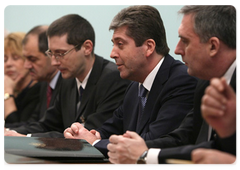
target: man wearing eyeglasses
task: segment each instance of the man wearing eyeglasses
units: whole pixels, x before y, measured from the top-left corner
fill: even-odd
[[[19,136],[31,133],[33,137],[63,137],[63,131],[73,123],[75,122],[79,122],[86,128],[90,130],[100,127],[106,119],[110,118],[113,112],[120,104],[123,98],[126,88],[130,82],[129,80],[124,80],[120,78],[120,74],[115,64],[95,54],[94,55],[95,33],[90,23],[79,15],[71,14],[62,17],[53,22],[49,27],[47,32],[49,49],[46,52],[47,56],[51,58],[52,65],[56,67],[60,71],[62,76],[65,80],[62,82],[60,91],[54,106],[49,108],[45,114],[44,118],[39,121],[26,126],[15,129],[18,133],[13,133],[6,132],[5,135],[12,135]]]

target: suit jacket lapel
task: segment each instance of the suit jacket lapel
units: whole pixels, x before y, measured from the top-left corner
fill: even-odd
[[[155,101],[159,100],[159,94],[161,93],[163,85],[167,80],[169,76],[171,63],[173,62],[173,58],[172,57],[167,55],[164,60],[155,78],[150,92],[149,93],[148,97],[144,111],[140,124],[139,128],[137,129],[137,133],[140,134],[149,120],[153,113],[157,112],[155,110],[154,112],[155,105],[157,102]]]
[[[80,108],[77,114],[76,119],[80,119],[79,118],[81,115],[84,120],[87,115],[85,115],[90,113],[85,113],[84,111],[89,100],[90,96],[92,96],[91,93],[93,93],[93,90],[97,83],[99,78],[101,75],[103,64],[103,58],[96,55],[95,56],[95,61],[93,66],[92,71],[90,75],[85,89],[84,92],[81,103]]]
[[[61,73],[58,78],[57,83],[54,90],[53,90],[50,103],[49,106],[53,106],[54,104],[54,102],[59,91],[61,84],[60,86],[62,79]]]

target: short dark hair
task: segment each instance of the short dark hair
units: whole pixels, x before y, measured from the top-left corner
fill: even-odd
[[[160,14],[156,8],[149,6],[145,5],[141,5],[139,6],[131,6],[120,11],[113,19],[110,25],[109,30],[114,30],[122,26],[127,26],[127,33],[126,33],[128,36],[133,38],[137,47],[142,45],[147,39],[152,39],[155,41],[156,45],[156,53],[164,55],[168,54],[169,50],[166,39],[166,35],[164,25],[162,20]]]
[[[45,55],[45,51],[49,50],[48,49],[48,42],[46,33],[48,26],[38,25],[40,26],[36,26],[29,31],[24,38],[22,42],[23,45],[26,45],[27,41],[28,43],[29,35],[38,35],[38,45],[39,51]]]
[[[80,16],[76,14],[68,14],[70,15],[66,15],[56,20],[50,25],[48,30],[47,32],[47,36],[50,37],[57,36],[61,36],[67,34],[67,43],[70,44],[74,45],[74,46],[79,44],[79,46],[75,48],[78,49],[80,49],[83,43],[87,40],[91,40],[93,44],[93,50],[94,52],[95,40],[95,34],[94,30],[92,26],[87,20]]]
[[[185,6],[178,12],[185,15],[189,14],[193,14],[194,28],[195,33],[200,37],[201,42],[206,42],[212,37],[216,37],[220,40],[224,42],[227,46],[233,49],[236,49],[236,9],[232,6],[225,6],[215,5],[216,6],[207,5],[209,6],[193,5],[191,6]]]

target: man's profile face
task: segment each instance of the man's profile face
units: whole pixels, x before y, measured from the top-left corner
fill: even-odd
[[[139,76],[139,69],[141,69],[142,64],[144,57],[143,48],[142,46],[138,47],[136,47],[134,40],[130,37],[126,35],[127,27],[128,26],[123,26],[114,30],[113,36],[112,37],[113,47],[112,51],[110,55],[111,58],[115,59],[116,64],[120,73],[121,78],[125,79],[134,80]]]
[[[194,28],[194,23],[192,18],[192,14],[187,14],[189,15],[184,15],[180,26],[178,30],[179,35],[180,39],[177,45],[175,50],[175,54],[181,55],[182,59],[186,66],[188,66],[188,71],[189,75],[204,79],[203,72],[204,72],[204,68],[208,66],[208,58],[209,60],[208,48],[207,43],[201,43],[200,40],[199,36],[195,33]]]
[[[29,37],[27,42],[24,46],[23,44],[23,54],[26,58],[24,65],[24,67],[30,70],[30,73],[33,79],[39,81],[46,80],[46,76],[47,77],[52,73],[54,69],[51,65],[51,59],[46,56],[46,55],[39,51],[38,43],[38,39],[37,35],[29,35]]]
[[[54,36],[50,38],[48,38],[49,45],[49,49],[53,55],[52,58],[52,65],[56,67],[61,73],[63,78],[65,79],[77,77],[83,73],[85,69],[86,62],[84,54],[84,48],[81,47],[81,49],[77,51],[74,48],[75,45],[69,44],[67,42],[67,34],[66,34],[62,36]],[[58,59],[54,56],[54,54],[59,53],[66,53],[66,52],[71,49],[73,49],[68,53],[62,57]]]

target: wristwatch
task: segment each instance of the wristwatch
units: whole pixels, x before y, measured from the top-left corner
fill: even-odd
[[[146,164],[147,159],[147,155],[148,151],[147,149],[138,159],[137,162],[137,164]]]
[[[7,93],[5,93],[4,96],[4,101],[10,98],[10,97],[14,97],[14,95]]]

